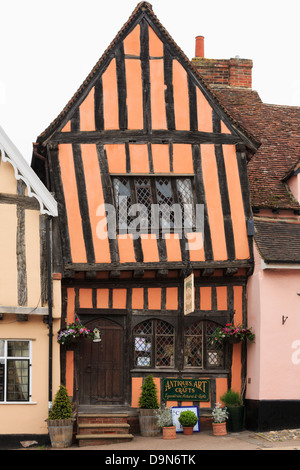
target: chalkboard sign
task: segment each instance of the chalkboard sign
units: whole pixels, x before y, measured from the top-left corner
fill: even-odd
[[[162,399],[165,401],[169,400],[172,401],[176,400],[179,401],[202,401],[206,402],[210,401],[210,379],[196,379],[174,378],[164,378],[162,381]]]

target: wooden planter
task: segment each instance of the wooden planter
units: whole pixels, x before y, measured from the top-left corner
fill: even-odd
[[[157,417],[155,414],[156,410],[152,409],[141,409],[143,408],[139,409],[139,418],[140,432],[143,437],[154,437],[159,435],[160,433],[160,429],[157,424]]]
[[[49,419],[47,420],[48,428],[51,444],[53,448],[66,448],[72,446],[73,428],[74,419],[70,418],[71,419],[63,419],[53,420]]]
[[[166,427],[163,427],[163,439],[175,439],[176,437],[176,426],[170,426]]]
[[[213,434],[216,436],[222,436],[227,435],[226,421],[222,423],[212,423],[213,430]]]

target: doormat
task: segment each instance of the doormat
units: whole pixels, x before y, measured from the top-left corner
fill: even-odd
[[[269,441],[282,441],[300,439],[300,429],[289,429],[285,430],[274,431],[255,433],[256,437],[265,439]]]

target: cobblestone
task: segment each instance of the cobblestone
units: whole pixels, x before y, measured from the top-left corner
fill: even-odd
[[[300,439],[300,429],[286,429],[284,430],[272,431],[255,433],[255,437],[260,438],[266,439],[268,441],[280,441],[293,440]]]

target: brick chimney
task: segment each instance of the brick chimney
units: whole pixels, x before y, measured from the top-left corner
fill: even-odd
[[[210,85],[221,86],[227,86],[247,88],[252,88],[252,70],[253,64],[252,60],[236,58],[226,59],[206,59],[204,56],[204,36],[197,36],[195,43],[195,56],[192,60],[193,65],[197,68],[202,76]]]

